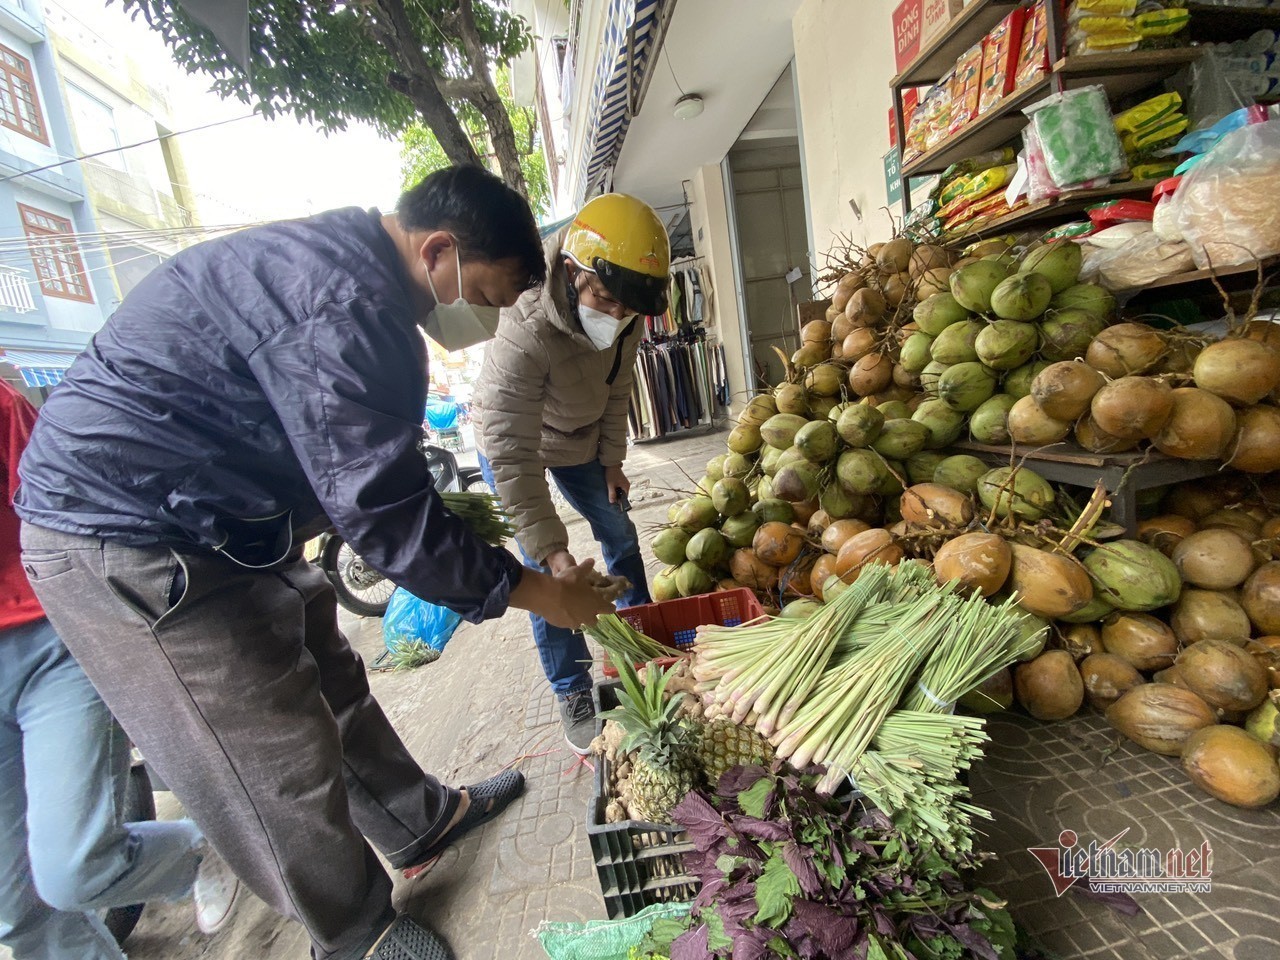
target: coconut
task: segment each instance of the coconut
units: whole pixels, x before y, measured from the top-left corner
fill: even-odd
[[[1050,619],[1066,615],[1083,608],[1093,598],[1093,589],[1088,573],[1074,558],[1015,543],[1010,546],[1012,554],[1009,587],[1019,596],[1018,605],[1027,612]]]
[[[978,362],[968,362],[951,365],[939,378],[937,384],[938,397],[953,409],[965,412],[973,411],[996,392],[997,378],[993,371]]]
[[[977,590],[985,597],[990,597],[1002,587],[1008,578],[1012,559],[1012,552],[1007,542],[1000,536],[981,532],[973,532],[951,539],[938,549],[933,564],[935,575],[942,585],[956,580],[964,594]]]
[[[857,329],[866,329],[865,325],[856,325],[847,317],[842,313],[832,321],[832,339],[833,343],[840,343],[846,339],[850,333]]]
[[[886,475],[875,492],[881,496],[896,498],[904,489],[903,477],[905,471],[901,463],[893,460],[885,460]],[[890,518],[888,511],[884,522],[888,523]]]
[[[1280,409],[1263,404],[1241,411],[1238,416],[1238,430],[1229,450],[1228,465],[1249,473],[1267,473],[1280,470]]]
[[[768,477],[774,476],[781,465],[780,459],[786,451],[766,444],[762,449],[759,464],[762,472]]]
[[[832,358],[830,342],[805,344],[792,355],[791,360],[792,365],[801,370],[806,370]]]
[[[783,597],[812,597],[811,586],[811,574],[816,561],[819,555],[811,552],[802,552],[795,562],[780,569],[779,578],[779,586]]]
[[[877,404],[876,409],[878,409],[886,421],[897,419],[910,418],[912,414],[910,409],[906,404],[901,401],[892,400],[887,402]]]
[[[877,268],[884,274],[895,274],[908,270],[913,255],[914,247],[910,240],[903,238],[896,238],[883,244],[876,257]]]
[[[1004,392],[1018,399],[1031,394],[1031,386],[1036,376],[1050,364],[1044,361],[1034,361],[1034,362],[1022,365],[1005,376],[1002,388]]]
[[[1008,438],[1017,444],[1041,446],[1058,442],[1066,438],[1071,432],[1072,422],[1054,419],[1046,413],[1032,396],[1025,396],[1016,401],[1008,412],[1006,424]],[[992,443],[1007,442],[993,440]]]
[[[938,336],[951,325],[967,320],[970,315],[968,309],[961,305],[950,292],[936,293],[917,304],[913,311],[913,320],[921,331],[931,336]]]
[[[1096,708],[1104,710],[1130,690],[1146,682],[1133,666],[1123,659],[1110,653],[1101,652],[1089,655],[1080,663],[1079,668],[1088,700]]]
[[[1273,693],[1249,714],[1245,722],[1245,731],[1262,743],[1272,747],[1280,747],[1280,710],[1277,706],[1277,695]]]
[[[761,522],[752,511],[746,511],[737,515],[727,518],[721,526],[720,530],[721,534],[731,547],[738,548],[750,546]]]
[[[954,269],[950,267],[940,267],[926,271],[917,278],[915,293],[918,300],[923,300],[940,293],[949,293],[949,278]]]
[[[684,562],[686,558],[686,550],[690,537],[689,533],[678,527],[668,527],[660,531],[654,539],[652,545],[653,554],[659,561],[668,566],[673,566]]]
[[[1016,635],[1009,645],[1009,651],[1017,662],[1029,662],[1037,658],[1044,651],[1050,636],[1050,621],[1037,615],[1015,609]],[[997,592],[997,599],[1001,597],[1001,592]]]
[[[1084,684],[1071,656],[1062,650],[1048,650],[1030,662],[1021,664],[1015,668],[1014,679],[1017,700],[1034,718],[1044,721],[1066,719],[1078,711],[1084,700]]]
[[[959,705],[968,710],[981,714],[988,714],[1011,709],[1014,703],[1013,674],[1009,668],[1003,668],[960,698]]]
[[[1249,711],[1261,703],[1269,688],[1267,671],[1252,654],[1239,645],[1221,639],[1205,639],[1188,647],[1178,655],[1177,662],[1180,674],[1188,687],[1212,707],[1229,711]]]
[[[768,522],[761,525],[757,531],[753,540],[753,549],[756,556],[764,562],[777,567],[787,566],[795,561],[799,555],[805,541],[803,532],[795,527],[781,522]],[[735,579],[741,579],[734,570]]]
[[[778,579],[778,569],[762,560],[750,549],[737,549],[730,558],[730,570],[734,579],[745,586],[761,592],[771,592],[776,588]]]
[[[832,521],[832,518],[823,510],[819,508],[810,517],[807,522],[806,529],[811,538],[820,538],[823,532]]]
[[[1021,273],[1034,273],[1044,276],[1050,283],[1053,294],[1061,294],[1077,283],[1082,266],[1082,248],[1072,240],[1061,240],[1038,247],[1027,255],[1017,267]]]
[[[1108,617],[1102,622],[1101,633],[1102,644],[1106,651],[1121,658],[1138,670],[1149,671],[1167,668],[1173,664],[1178,650],[1178,641],[1172,629],[1164,623],[1151,615],[1139,613],[1118,613]]]
[[[817,464],[825,463],[833,459],[840,448],[839,439],[835,427],[826,419],[807,423],[796,434],[794,440],[795,447],[811,462]]]
[[[849,387],[857,396],[869,396],[885,389],[892,382],[892,361],[882,354],[872,353],[860,358],[849,371],[848,380]]]
[[[811,369],[806,378],[806,386],[809,392],[817,397],[824,398],[834,397],[839,395],[844,384],[845,376],[842,368],[832,364],[822,364]]]
[[[976,495],[978,479],[989,471],[989,466],[977,458],[970,455],[955,455],[946,458],[938,464],[934,473],[933,482],[945,485],[967,495]]]
[[[869,287],[865,287],[856,291],[851,297],[846,307],[846,316],[853,321],[860,317],[870,321],[862,325],[874,326],[883,318],[887,310],[887,303],[885,297],[878,291]]]
[[[970,431],[974,440],[986,444],[1006,444],[1011,439],[1008,423],[1010,412],[1017,401],[1007,394],[996,394],[977,408],[970,416]]]
[[[768,419],[777,413],[776,401],[770,394],[760,394],[751,398],[739,419],[739,424],[747,424],[759,427],[763,425]]]
[[[872,450],[857,449],[844,452],[838,459],[836,472],[837,478],[841,485],[852,494],[866,495],[875,494],[890,474],[883,458]]]
[[[827,419],[830,410],[836,406],[839,402],[838,397],[827,397],[811,395],[810,399],[811,415],[813,419],[822,420]]]
[[[922,390],[929,396],[936,396],[939,382],[942,374],[948,370],[950,366],[932,360],[919,375]]]
[[[724,477],[744,479],[752,470],[753,466],[751,461],[742,455],[730,452],[722,463],[722,472]]]
[[[1058,421],[1074,421],[1089,410],[1091,400],[1106,382],[1103,376],[1085,363],[1062,361],[1049,365],[1036,376],[1031,385],[1031,395],[1047,416]]]
[[[686,500],[681,503],[676,514],[676,523],[682,530],[691,535],[705,528],[715,525],[719,519],[719,514],[710,498],[702,496],[697,496]]]
[[[866,565],[879,562],[892,566],[897,565],[904,558],[904,552],[887,529],[873,528],[848,538],[843,545],[837,557],[837,575],[846,583],[853,583]]]
[[[853,293],[865,285],[865,280],[859,272],[850,272],[843,275],[838,282],[835,290],[832,295],[832,308],[843,311]]]
[[[822,534],[821,543],[824,550],[833,555],[838,554],[839,550],[848,539],[871,528],[863,521],[855,519],[841,519],[830,524]]]
[[[914,332],[904,343],[900,351],[899,364],[902,369],[914,374],[922,372],[932,360],[931,349],[934,338],[923,332]]]
[[[761,524],[775,522],[790,524],[795,521],[795,510],[790,502],[776,498],[761,498],[752,506],[752,511]]]
[[[1251,541],[1261,536],[1261,525],[1255,517],[1242,509],[1236,508],[1226,508],[1214,512],[1201,520],[1200,525],[1201,529],[1222,528],[1233,530],[1245,536]]]
[[[723,562],[728,552],[726,542],[718,530],[714,528],[706,528],[693,535],[688,542],[686,549],[686,558],[707,570],[713,570]]]
[[[975,342],[975,348],[978,359],[991,368],[1002,371],[1010,371],[1027,363],[1036,352],[1039,336],[1035,325],[1002,319],[987,325],[979,334]]]
[[[984,329],[984,324],[970,320],[954,324],[948,327],[936,338],[931,346],[931,359],[949,365],[978,360],[978,354],[975,347],[978,336]]]
[[[921,244],[914,249],[909,258],[908,271],[912,277],[920,277],[932,269],[949,268],[952,258],[950,252],[944,247],[932,244]]]
[[[1077,283],[1054,295],[1050,304],[1051,309],[1060,310],[1069,308],[1085,310],[1093,314],[1101,321],[1109,322],[1115,318],[1116,304],[1115,297],[1103,287],[1092,283]]]
[[[884,280],[882,286],[885,298],[889,307],[895,308],[900,305],[906,296],[912,281],[908,273],[900,273],[887,276]]]
[[[805,459],[799,462],[788,464],[779,470],[773,481],[773,491],[776,497],[792,502],[806,501],[817,495],[820,484],[819,467]]]
[[[879,436],[872,445],[872,449],[885,457],[895,460],[903,460],[923,450],[930,437],[930,431],[924,424],[912,419],[897,418],[886,421]]]
[[[900,509],[903,520],[916,526],[963,528],[973,519],[973,506],[969,499],[951,488],[934,483],[918,483],[906,489],[901,496]]]
[[[731,430],[727,444],[730,451],[743,455],[752,454],[759,450],[763,443],[759,427],[751,424],[739,424]]]
[[[1053,489],[1042,477],[1025,467],[1017,468],[1004,467],[991,470],[978,479],[977,492],[983,505],[990,510],[994,510],[997,517],[1004,518],[1012,515],[1031,521],[1039,520],[1055,500]]]
[[[801,328],[801,343],[825,343],[831,341],[831,324],[824,320],[811,320]]]
[[[819,499],[820,507],[834,520],[852,517],[859,513],[865,506],[861,498],[855,496],[844,489],[840,484],[836,482],[827,484],[820,494]]]
[[[1085,356],[1087,363],[1112,379],[1145,373],[1154,368],[1161,360],[1166,348],[1164,338],[1155,330],[1143,324],[1123,323],[1105,329],[1097,335],[1089,346]]]
[[[1280,796],[1280,770],[1271,749],[1237,727],[1218,725],[1197,731],[1186,740],[1182,756],[1182,765],[1192,782],[1220,801],[1242,808],[1253,809],[1264,807]]]
[[[985,313],[991,309],[991,298],[998,285],[1009,276],[1010,271],[1008,265],[999,261],[987,260],[980,260],[954,270],[949,279],[951,293],[959,304],[972,312]]]
[[[808,411],[808,397],[803,385],[796,383],[783,383],[776,388],[774,394],[778,409],[782,415],[791,415],[805,417]],[[770,442],[767,436],[765,434],[766,441]]]
[[[925,444],[927,449],[938,449],[948,446],[956,441],[963,431],[965,420],[964,414],[949,407],[942,400],[932,399],[923,402],[911,416],[914,421],[925,426],[928,432],[928,437]]]
[[[688,561],[679,566],[675,575],[675,584],[681,597],[688,597],[707,593],[712,591],[714,587],[714,580],[700,565],[692,561]]]
[[[723,478],[714,484],[711,495],[712,502],[718,512],[724,517],[732,517],[742,513],[749,508],[751,500],[750,490],[743,480],[736,478]]]
[[[874,351],[879,342],[879,338],[873,329],[864,327],[852,330],[842,341],[842,359],[847,362],[856,362]]]
[[[905,462],[906,476],[911,484],[932,483],[937,466],[946,458],[945,453],[926,449],[908,458]]]
[[[1263,635],[1280,634],[1280,561],[1271,561],[1262,565],[1246,580],[1241,596],[1241,603],[1250,620]]]
[[[1135,612],[1149,611],[1175,602],[1181,590],[1181,581],[1173,562],[1157,550],[1136,540],[1119,540],[1099,546],[1084,559],[1084,566],[1094,583],[1094,592],[1120,610]]]
[[[1185,588],[1169,618],[1170,625],[1181,644],[1188,645],[1211,639],[1232,640],[1241,643],[1250,633],[1250,623],[1248,615],[1232,593]]]
[[[1213,590],[1231,589],[1243,583],[1253,571],[1255,564],[1252,546],[1245,537],[1233,530],[1222,528],[1212,528],[1193,533],[1182,540],[1173,551],[1172,559],[1184,581],[1197,587]]]
[[[765,442],[771,446],[783,450],[792,446],[797,432],[809,422],[802,416],[784,413],[773,416],[761,426],[761,434]]]
[[[681,596],[675,580],[676,570],[675,566],[662,571],[655,575],[650,584],[650,591],[652,599],[656,602],[663,602],[677,599]]]
[[[1229,447],[1236,431],[1236,413],[1225,400],[1203,389],[1188,387],[1173,390],[1173,407],[1170,417],[1152,439],[1157,449],[1168,456],[1191,460],[1220,460]]]
[[[1196,386],[1237,405],[1247,405],[1256,403],[1273,392],[1280,383],[1280,352],[1275,347],[1250,339],[1227,339],[1207,346],[1198,355],[1192,368]]]
[[[1158,549],[1167,556],[1171,557],[1174,550],[1180,541],[1195,532],[1196,524],[1188,518],[1170,514],[1155,517],[1140,521],[1137,527],[1138,539]]]
[[[866,447],[876,440],[882,431],[885,419],[882,413],[872,406],[863,404],[850,404],[842,412],[836,424],[836,430],[842,440],[853,447]]]
[[[1123,452],[1135,448],[1139,442],[1135,440],[1124,440],[1115,437],[1100,429],[1089,414],[1077,421],[1074,431],[1074,436],[1077,443],[1086,450],[1096,453],[1114,453]]]
[[[1114,609],[1109,603],[1095,596],[1088,604],[1076,611],[1058,618],[1061,622],[1072,623],[1092,623],[1100,621],[1112,613]]]
[[[997,285],[990,298],[991,310],[998,318],[1011,321],[1030,321],[1039,317],[1049,306],[1053,291],[1047,278],[1037,273],[1021,273],[1007,278]]]
[[[1212,708],[1191,691],[1169,683],[1156,682],[1138,686],[1128,691],[1106,710],[1106,719],[1113,728],[1140,747],[1167,756],[1178,756],[1187,741],[1196,731],[1215,725],[1217,718]]]
[[[1093,422],[1104,432],[1121,440],[1140,440],[1155,436],[1167,422],[1173,411],[1173,391],[1162,381],[1138,376],[1126,376],[1103,385],[1092,398],[1090,412]]]
[[[727,455],[719,455],[708,461],[706,469],[706,477],[713,482],[723,478],[723,465]]]
[[[1070,653],[1077,662],[1092,654],[1104,651],[1098,626],[1094,623],[1080,623],[1059,626],[1056,635],[1057,647]]]
[[[827,581],[835,577],[836,557],[831,554],[823,554],[814,563],[810,571],[810,578],[809,589],[811,594],[820,600],[827,600],[824,586]]]

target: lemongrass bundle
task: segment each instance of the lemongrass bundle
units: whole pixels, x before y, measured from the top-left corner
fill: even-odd
[[[665,646],[634,628],[629,622],[615,614],[599,616],[595,625],[587,627],[584,632],[598,643],[605,651],[607,656],[614,666],[641,664],[651,660],[679,655],[679,651]]]
[[[445,505],[451,512],[465,521],[473,532],[484,541],[494,546],[503,546],[514,534],[514,530],[497,497],[492,494],[479,492],[445,492],[440,495]]]

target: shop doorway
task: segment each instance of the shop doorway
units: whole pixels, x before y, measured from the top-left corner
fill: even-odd
[[[785,367],[774,348],[789,356],[799,347],[796,304],[812,299],[811,254],[792,69],[788,66],[728,153],[726,178],[730,181],[738,260],[740,308],[745,319],[747,356],[756,388],[781,382]]]

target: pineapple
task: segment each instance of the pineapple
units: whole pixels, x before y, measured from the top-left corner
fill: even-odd
[[[709,782],[714,786],[725,772],[739,765],[767,764],[773,760],[774,752],[769,742],[748,726],[736,724],[726,718],[718,718],[701,725],[701,734],[697,749],[699,760]]]
[[[619,752],[630,754],[629,796],[626,801],[627,809],[634,818],[657,823],[670,823],[672,809],[699,784],[699,766],[696,755],[696,731],[679,716],[682,698],[675,697],[668,700],[665,696],[666,679],[660,668],[650,663],[643,686],[633,666],[623,662],[619,670],[624,689],[618,692],[620,707],[602,714],[603,718],[617,722],[626,733]]]

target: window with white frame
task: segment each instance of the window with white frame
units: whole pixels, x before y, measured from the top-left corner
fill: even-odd
[[[109,104],[73,83],[67,82],[66,89],[78,146],[82,154],[93,155],[93,159],[123,171],[125,167],[124,155],[119,149],[121,142],[114,110]]]

